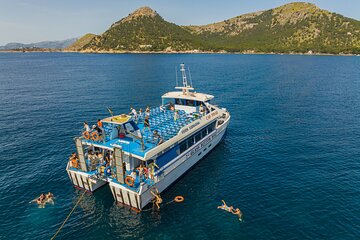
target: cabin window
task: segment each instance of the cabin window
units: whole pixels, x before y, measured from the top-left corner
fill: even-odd
[[[180,146],[180,153],[182,153],[187,150],[187,142],[185,141],[181,143]]]
[[[186,105],[189,106],[195,106],[195,101],[193,100],[186,100]]]
[[[194,145],[194,140],[193,136],[191,137],[189,137],[191,138],[187,140],[188,145],[188,149],[189,148]]]
[[[180,105],[182,105],[181,100],[176,98],[175,100],[175,104]]]
[[[208,133],[207,134],[207,129],[206,128],[202,130],[202,137],[204,138]]]
[[[210,132],[214,131],[216,122],[211,123],[207,128],[208,130],[208,133],[212,133]]]
[[[195,142],[196,142],[200,141],[202,137],[201,136],[201,132],[200,132],[196,134],[195,137]]]

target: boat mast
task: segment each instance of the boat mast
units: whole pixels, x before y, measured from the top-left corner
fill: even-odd
[[[178,86],[177,85],[176,89],[181,89],[184,95],[187,95],[188,94],[190,90],[194,90],[194,89],[189,83],[187,79],[185,67],[185,64],[180,64],[180,71],[182,75],[183,85],[182,87]]]

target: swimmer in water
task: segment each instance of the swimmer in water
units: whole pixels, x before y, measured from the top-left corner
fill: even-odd
[[[54,196],[51,192],[47,192],[49,193],[45,195],[46,204],[47,203],[55,204],[54,203],[53,199],[54,197]]]
[[[227,206],[226,202],[223,200],[222,199],[223,205],[217,207],[218,209],[222,209],[226,211],[231,212],[233,211],[233,206]]]
[[[44,208],[47,202],[48,203],[54,204],[53,197],[54,197],[52,193],[50,192],[47,194],[42,193],[38,198],[36,198],[28,203],[31,203],[36,202],[38,204],[39,208]]]
[[[36,202],[40,208],[44,208],[46,202],[45,198],[46,200],[46,198],[45,194],[42,193],[39,197],[31,201],[32,202]]]
[[[242,215],[243,215],[240,209],[238,208],[237,208],[231,212],[234,213],[232,214],[238,215],[239,219],[239,221],[242,221]]]

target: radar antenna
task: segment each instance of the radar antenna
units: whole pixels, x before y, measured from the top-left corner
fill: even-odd
[[[188,94],[191,90],[195,90],[194,89],[190,84],[187,79],[185,67],[185,64],[180,64],[180,71],[182,75],[183,85],[183,86],[179,87],[181,86],[174,87],[177,89],[181,89],[184,95]]]

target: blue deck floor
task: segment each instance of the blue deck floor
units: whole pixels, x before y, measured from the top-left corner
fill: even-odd
[[[149,120],[150,124],[150,129],[144,129],[144,122],[143,124],[144,114],[138,117],[137,124],[140,130],[144,140],[144,149],[141,148],[141,141],[130,137],[120,138],[113,139],[105,142],[95,142],[91,140],[82,140],[89,144],[95,143],[98,145],[103,146],[108,148],[112,148],[118,146],[122,148],[124,152],[132,153],[141,157],[144,157],[146,152],[157,146],[157,140],[155,140],[153,136],[153,131],[156,129],[165,142],[166,141],[177,135],[177,134],[181,128],[195,120],[197,116],[186,114],[183,110],[178,111],[179,115],[179,118],[175,120],[174,117],[175,111],[165,110],[167,111],[161,111],[159,106],[155,108],[151,109]]]

